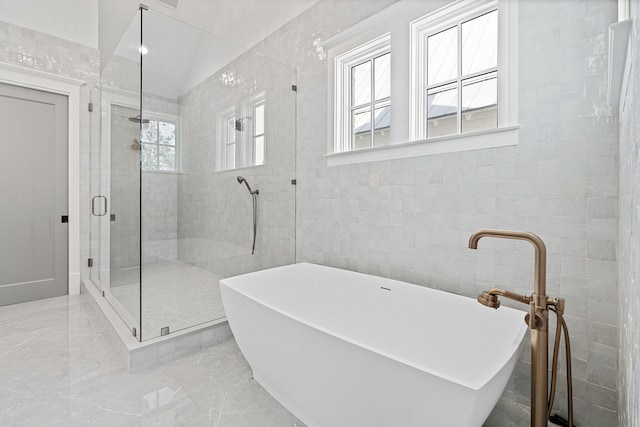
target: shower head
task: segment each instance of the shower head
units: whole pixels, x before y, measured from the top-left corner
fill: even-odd
[[[259,190],[252,191],[252,190],[245,178],[244,178],[241,176],[237,176],[237,178],[236,178],[239,184],[240,184],[244,183],[250,193],[250,194],[255,195],[259,194]]]
[[[128,120],[135,123],[147,124],[149,123],[149,119],[141,119],[141,117],[142,116],[138,115],[134,117],[129,117]]]
[[[239,118],[235,120],[235,130],[238,131],[243,132],[245,129],[245,120],[251,120],[251,117],[249,116],[244,116],[246,117]]]

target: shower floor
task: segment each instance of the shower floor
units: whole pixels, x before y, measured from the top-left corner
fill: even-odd
[[[144,340],[161,336],[161,328],[169,327],[171,332],[219,319],[225,316],[219,288],[219,281],[222,277],[189,264],[177,261],[170,261],[143,266],[142,315],[142,336]],[[139,315],[140,298],[139,289],[139,271],[137,267],[118,272],[117,280],[112,280],[111,293],[129,313],[137,319]]]

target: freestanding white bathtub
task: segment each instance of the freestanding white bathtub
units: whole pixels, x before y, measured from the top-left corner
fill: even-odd
[[[306,263],[301,263],[224,279],[220,283],[223,301],[230,326],[240,348],[252,368],[254,378],[285,407],[310,427],[342,427],[481,426],[501,395],[514,368],[526,330],[523,312],[505,307],[495,310],[482,306],[473,299],[388,279]]]

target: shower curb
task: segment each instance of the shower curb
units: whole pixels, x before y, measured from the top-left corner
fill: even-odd
[[[81,292],[92,294],[92,300],[97,306],[104,322],[109,325],[109,339],[127,370],[131,373],[159,366],[198,351],[206,347],[218,344],[232,338],[232,333],[227,321],[226,317],[182,330],[163,336],[140,342],[134,337],[113,309],[101,296],[94,284],[83,282]]]

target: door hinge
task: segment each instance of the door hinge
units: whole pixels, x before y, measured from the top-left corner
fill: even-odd
[[[69,221],[68,215],[65,215],[61,216],[61,223],[68,223]]]
[[[291,179],[291,185],[297,185],[297,180],[295,179]]]
[[[93,112],[93,104],[94,103],[90,102],[88,104],[88,110],[89,112]]]
[[[93,267],[93,258],[88,258],[88,264],[87,262],[89,268]]]
[[[291,88],[292,91],[297,92],[297,85],[292,85]]]

